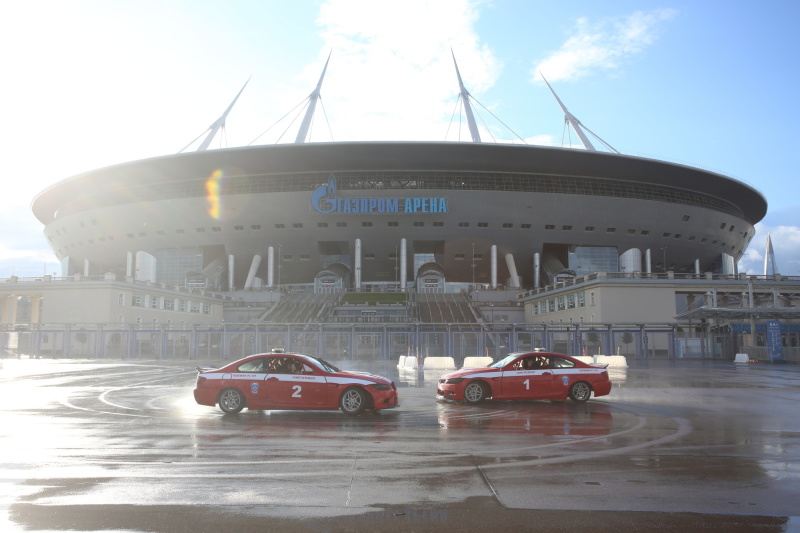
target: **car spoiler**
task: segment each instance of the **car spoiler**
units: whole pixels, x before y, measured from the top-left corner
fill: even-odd
[[[215,370],[219,367],[207,366],[197,366],[196,369],[199,373],[201,373],[212,370]]]
[[[609,365],[606,363],[590,363],[591,368],[592,367],[601,368],[607,368]]]

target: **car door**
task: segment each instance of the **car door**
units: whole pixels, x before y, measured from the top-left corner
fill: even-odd
[[[313,407],[324,405],[325,401],[324,388],[326,384],[325,376],[301,359],[289,356],[282,356],[282,361],[278,361],[270,366],[266,380],[270,400],[276,407],[297,408]]]
[[[262,409],[268,407],[270,402],[269,391],[265,384],[267,373],[267,358],[257,358],[249,361],[239,366],[236,372],[230,375],[230,381],[233,386],[241,391],[245,396],[247,405],[249,409]]]
[[[520,358],[503,368],[502,385],[502,397],[510,399],[529,399],[546,398],[553,394],[555,376],[545,357],[531,355]],[[525,363],[529,361],[536,364],[526,367]]]

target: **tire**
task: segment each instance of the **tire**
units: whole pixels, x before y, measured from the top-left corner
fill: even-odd
[[[220,409],[227,414],[232,414],[239,413],[245,406],[245,399],[242,393],[236,389],[230,388],[222,391],[218,401]]]
[[[339,403],[341,411],[347,415],[355,416],[360,414],[366,410],[368,403],[367,393],[362,389],[355,387],[351,387],[344,391],[340,398]]]
[[[466,385],[464,392],[464,399],[467,404],[476,404],[481,402],[487,398],[487,390],[485,385],[478,381],[474,381]]]
[[[592,391],[591,387],[588,383],[581,381],[573,383],[569,390],[569,397],[574,401],[580,403],[586,402],[590,398]]]

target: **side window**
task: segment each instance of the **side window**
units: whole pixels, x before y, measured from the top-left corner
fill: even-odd
[[[265,359],[255,359],[244,363],[237,368],[238,371],[243,372],[263,372]]]
[[[559,357],[552,357],[550,364],[552,368],[570,368],[574,367],[574,363],[566,359]]]

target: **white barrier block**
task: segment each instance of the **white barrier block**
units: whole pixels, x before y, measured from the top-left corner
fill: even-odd
[[[454,369],[456,368],[454,360],[452,357],[428,357],[424,359],[423,368],[427,370],[428,369]]]
[[[595,362],[594,356],[575,356],[574,358],[578,360],[587,364],[591,364]]]
[[[415,369],[419,368],[417,358],[413,356],[406,356],[404,363],[404,367],[402,368],[409,369]]]
[[[742,353],[737,353],[735,356],[734,363],[749,363],[749,358],[748,354]]]
[[[403,368],[405,367],[405,363],[407,356],[400,356],[398,361],[397,368]]]
[[[493,363],[493,359],[490,357],[465,357],[462,368],[482,368],[488,366]]]
[[[599,355],[596,362],[602,364],[608,364],[608,368],[628,368],[626,357],[621,355],[617,356],[605,356]]]

